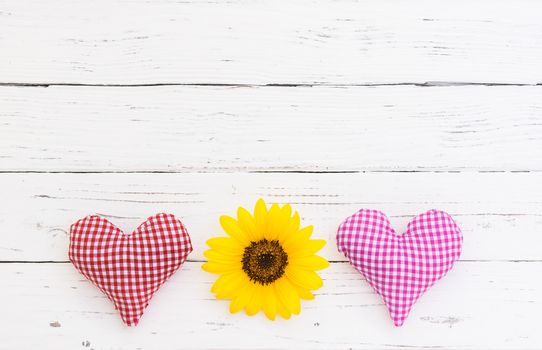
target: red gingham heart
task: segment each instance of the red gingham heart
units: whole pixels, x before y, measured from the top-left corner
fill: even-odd
[[[182,223],[172,215],[163,213],[154,215],[141,224],[132,234],[127,235],[107,220],[98,216],[88,216],[71,225],[70,232],[69,258],[78,271],[105,293],[119,311],[123,321],[129,326],[137,325],[149,302],[161,285],[177,271],[192,250],[190,238],[187,231]]]
[[[417,216],[408,224],[407,231],[401,235],[396,234],[385,214],[376,210],[362,209],[341,223],[338,229],[337,238],[338,249],[349,259],[351,264],[362,274],[373,288],[383,299],[396,326],[402,326],[413,305],[424,292],[444,276],[451,268],[460,255],[463,238],[459,228],[450,215],[442,211],[432,210]]]

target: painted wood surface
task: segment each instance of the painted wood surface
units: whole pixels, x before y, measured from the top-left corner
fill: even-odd
[[[467,170],[542,170],[542,145],[542,87],[498,87],[476,86],[454,87],[397,87],[296,87],[237,88],[227,87],[62,87],[34,88],[0,87],[0,115],[5,136],[0,139],[0,169],[12,171],[201,171],[298,171]]]
[[[168,1],[124,0],[76,1],[54,0],[34,2],[2,0],[0,12],[1,33],[0,40],[4,54],[0,55],[0,76],[5,83],[148,84],[179,83],[186,84],[376,84],[456,82],[531,84],[542,83],[542,69],[540,62],[542,51],[542,3],[535,0],[432,1],[428,0],[400,1],[271,1]]]
[[[542,2],[532,0],[368,1],[243,1],[50,0],[31,2],[0,0],[0,275],[1,285],[0,349],[412,349],[542,349],[539,316],[542,312],[542,123]],[[329,240],[321,254],[333,262],[322,274],[325,283],[314,301],[304,303],[301,315],[289,321],[268,322],[263,316],[229,315],[226,302],[215,300],[209,290],[214,277],[201,270],[206,238],[223,234],[217,222],[221,214],[234,214],[239,204],[250,208],[260,196],[269,202],[292,203],[302,216],[302,225],[315,225],[315,236]],[[404,230],[411,217],[430,208],[449,210],[465,234],[464,251],[455,269],[418,301],[404,327],[395,329],[381,300],[336,250],[334,236],[339,222],[362,206],[385,210],[398,231]],[[147,217],[161,211],[177,214],[188,227],[196,249],[179,272],[159,291],[138,328],[124,328],[111,303],[67,262],[67,231],[71,223],[86,214],[101,213],[128,233]]]

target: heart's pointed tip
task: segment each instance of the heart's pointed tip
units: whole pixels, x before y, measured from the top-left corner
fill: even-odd
[[[125,315],[121,314],[121,318],[124,324],[129,327],[137,327],[143,315],[143,313],[132,316],[134,315]]]
[[[404,324],[404,320],[393,320],[394,326],[398,328],[400,327]]]
[[[122,320],[125,326],[126,325],[127,327],[131,327],[137,325],[137,323],[130,320],[122,319]]]

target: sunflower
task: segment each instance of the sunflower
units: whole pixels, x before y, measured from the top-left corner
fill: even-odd
[[[300,218],[297,212],[293,213],[290,204],[281,206],[274,204],[268,209],[264,201],[260,198],[256,203],[253,216],[241,206],[237,212],[237,219],[227,216],[221,216],[220,221],[222,227],[229,237],[213,237],[206,242],[210,248],[203,254],[209,259],[202,267],[205,271],[220,275],[211,289],[218,299],[231,299],[230,312],[235,313],[244,309],[247,315],[254,315],[262,310],[269,319],[274,320],[277,313],[285,319],[289,319],[292,314],[300,314],[300,299],[310,300],[315,297],[310,291],[318,289],[324,284],[316,271],[329,266],[328,260],[314,254],[325,246],[325,240],[310,240],[313,229],[312,225],[300,229]]]

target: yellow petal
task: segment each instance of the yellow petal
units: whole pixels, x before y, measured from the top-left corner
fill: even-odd
[[[223,252],[211,249],[204,251],[204,255],[209,261],[227,263],[234,263],[242,260],[242,254],[232,255],[228,254],[224,254]]]
[[[286,320],[290,319],[291,315],[291,313],[286,307],[280,300],[277,300],[277,311],[280,316],[284,319]]]
[[[288,225],[284,231],[280,233],[278,238],[279,242],[283,243],[284,241],[293,235],[298,232],[300,224],[300,217],[297,211],[296,211],[293,216],[293,217],[289,219]]]
[[[294,268],[289,265],[286,269],[285,273],[288,278],[291,281],[301,287],[310,290],[314,290],[318,289],[322,287],[323,283],[322,279],[313,271]]]
[[[290,219],[292,211],[291,205],[289,204],[285,204],[281,209],[281,215],[284,217],[288,219]]]
[[[276,203],[271,206],[268,215],[267,226],[267,230],[264,231],[264,238],[270,240],[274,240],[278,238],[278,231],[281,223],[280,218],[280,207]]]
[[[249,282],[245,283],[243,287],[239,290],[239,294],[234,298],[230,305],[230,312],[232,313],[236,313],[246,307],[246,306],[252,297],[252,295],[254,292],[253,283]]]
[[[306,289],[296,285],[294,285],[301,299],[308,300],[313,300],[315,297],[310,291]]]
[[[313,239],[315,240],[310,240],[306,241],[301,245],[297,247],[297,249],[293,249],[288,251],[289,256],[295,257],[310,256],[314,254],[320,250],[325,246],[326,242],[325,240],[319,239]]]
[[[312,234],[313,230],[313,225],[306,227],[291,235],[285,240],[283,244],[286,249],[290,252],[294,252],[304,247]]]
[[[257,240],[258,236],[256,232],[256,227],[254,219],[252,216],[245,208],[239,207],[237,213],[238,223],[240,227],[246,234],[251,241]]]
[[[299,296],[296,289],[295,289],[287,278],[279,278],[275,283],[275,289],[280,301],[284,304],[288,310],[294,314],[300,314],[300,301]]]
[[[250,316],[254,315],[260,311],[262,307],[263,299],[264,298],[262,289],[261,285],[253,284],[254,292],[251,299],[247,305],[246,306],[245,310],[246,314]]]
[[[265,202],[260,198],[255,205],[254,214],[254,220],[256,229],[255,236],[255,240],[260,240],[264,238],[264,235],[267,229],[267,216],[268,214]]]
[[[215,282],[214,283],[211,289],[211,292],[216,294],[220,292],[221,290],[226,288],[227,289],[231,284],[236,283],[236,282],[241,280],[241,277],[239,272],[232,272],[234,273],[230,273],[219,276]]]
[[[329,262],[325,259],[319,256],[315,255],[310,256],[294,257],[290,257],[289,262],[293,266],[309,270],[320,270],[329,267]]]
[[[240,262],[232,263],[219,263],[211,261],[208,261],[202,265],[202,269],[208,272],[221,274],[231,272],[238,271],[242,269],[242,266]]]
[[[264,312],[268,319],[273,320],[276,318],[277,308],[277,297],[273,285],[268,285],[262,287],[264,297],[262,306]]]
[[[238,240],[242,244],[247,246],[250,242],[246,233],[242,231],[238,223],[234,218],[224,215],[220,217],[220,223],[225,232],[232,237]]]
[[[207,245],[211,248],[222,252],[226,254],[231,254],[233,255],[242,254],[245,248],[236,240],[229,237],[215,237],[207,240]]]
[[[290,225],[292,208],[289,204],[285,204],[280,210],[279,215],[278,213],[278,218],[274,227],[274,239],[281,241],[281,237],[287,233],[289,225]]]
[[[239,294],[241,289],[245,288],[248,283],[247,278],[241,273],[232,273],[230,277],[224,280],[224,282],[220,283],[217,287],[213,286],[214,288],[217,299],[233,299]]]

